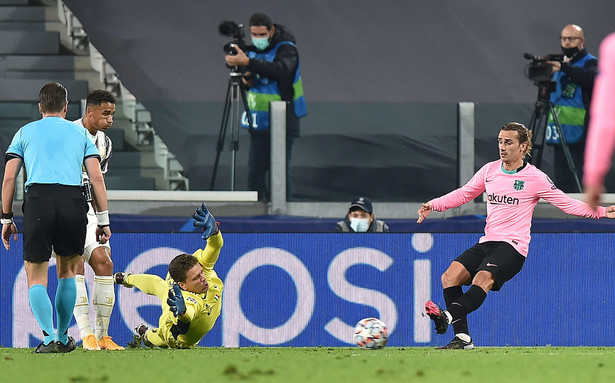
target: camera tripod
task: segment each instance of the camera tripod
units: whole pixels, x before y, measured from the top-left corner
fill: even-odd
[[[550,94],[555,87],[555,83],[551,81],[540,81],[535,83],[539,88],[538,96],[528,129],[533,132],[532,143],[532,148],[529,162],[540,168],[545,141],[546,132],[549,116],[553,118],[553,124],[559,136],[560,142],[566,159],[567,165],[574,178],[579,193],[582,192],[581,184],[579,178],[574,162],[560,125],[553,105],[550,101]]]
[[[242,75],[239,71],[237,67],[230,67],[231,71],[226,94],[224,107],[220,129],[217,141],[216,151],[216,155],[210,187],[210,190],[214,191],[215,182],[221,153],[224,149],[224,144],[230,120],[231,134],[231,143],[230,147],[231,153],[231,179],[230,190],[234,192],[235,184],[236,154],[239,147],[239,126],[240,122],[239,99],[240,95],[250,128],[252,128],[251,114],[247,103],[245,91],[241,84]]]

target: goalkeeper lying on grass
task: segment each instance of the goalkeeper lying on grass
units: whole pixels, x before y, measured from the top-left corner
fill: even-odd
[[[162,305],[162,313],[159,319],[159,328],[149,329],[143,323],[135,330],[145,345],[150,347],[193,348],[214,325],[221,311],[221,299],[223,284],[213,269],[223,245],[223,240],[217,223],[204,204],[193,216],[193,225],[204,229],[202,238],[208,240],[205,249],[199,249],[193,254],[180,254],[169,263],[169,271],[165,280],[155,275],[145,274],[115,273],[114,282],[129,287],[136,287],[147,294],[158,296]]]

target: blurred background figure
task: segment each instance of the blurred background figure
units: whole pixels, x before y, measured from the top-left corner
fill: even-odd
[[[269,111],[270,101],[286,101],[286,184],[288,201],[292,200],[292,186],[290,172],[291,153],[294,141],[299,135],[300,128],[299,119],[307,114],[299,65],[299,57],[294,37],[290,30],[279,24],[274,24],[269,16],[263,13],[254,13],[249,20],[252,45],[246,48],[247,52],[236,46],[237,54],[225,56],[228,66],[236,66],[245,68],[243,83],[248,89],[247,96],[248,104],[252,117],[252,127],[248,126],[247,118],[242,118],[242,127],[250,129],[251,142],[248,167],[248,189],[258,191],[259,200],[269,201],[269,186],[267,182],[267,173],[269,172],[271,151]]]
[[[588,110],[590,105],[594,81],[597,69],[597,58],[587,52],[584,46],[585,42],[583,29],[577,25],[570,24],[564,27],[560,35],[561,49],[564,57],[562,62],[555,61],[551,62],[553,72],[552,79],[556,86],[555,91],[551,93],[550,100],[553,104],[567,145],[570,150],[577,172],[581,172],[583,168],[583,161],[589,116]],[[578,187],[572,173],[567,165],[564,149],[560,143],[560,139],[551,116],[548,124],[545,143],[554,144],[554,181],[558,188],[565,192],[579,192]],[[578,178],[583,178],[581,173]]]
[[[373,205],[370,199],[366,197],[358,197],[352,201],[348,213],[344,219],[336,224],[336,232],[389,232],[389,227],[384,221],[375,219],[373,211]]]
[[[594,210],[599,203],[601,195],[604,191],[604,178],[610,167],[615,144],[615,32],[605,38],[600,47],[600,57],[598,77],[597,77],[590,111],[591,115],[591,120],[588,134],[583,183],[586,194],[586,201]]]

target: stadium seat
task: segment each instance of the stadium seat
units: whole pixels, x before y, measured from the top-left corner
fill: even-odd
[[[56,79],[0,79],[0,101],[32,101],[33,97],[36,98],[42,86],[47,83],[57,81]],[[75,101],[85,98],[88,92],[88,84],[86,81],[74,80],[63,80],[62,84],[67,87],[69,100]]]
[[[0,30],[11,30],[34,31],[45,31],[45,7],[39,6],[31,6],[27,7],[6,5],[7,6],[0,6]]]
[[[59,32],[6,30],[0,30],[0,55],[11,54],[59,54],[60,42]]]
[[[1,77],[9,79],[55,79],[59,80],[74,79],[74,60],[72,56],[52,55],[8,55],[0,58],[5,63],[1,67],[4,73]]]

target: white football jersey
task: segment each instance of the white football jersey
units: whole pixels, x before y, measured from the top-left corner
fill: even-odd
[[[95,135],[90,134],[88,135],[90,139],[94,144],[97,148],[100,154],[101,160],[100,165],[102,175],[106,174],[108,170],[109,160],[112,154],[112,142],[110,138],[102,131],[98,131]],[[88,202],[91,201],[91,194],[89,178],[84,165],[82,168],[82,182],[83,186],[87,188],[86,195]],[[85,128],[83,124],[82,118],[74,121],[76,123],[81,126]]]

